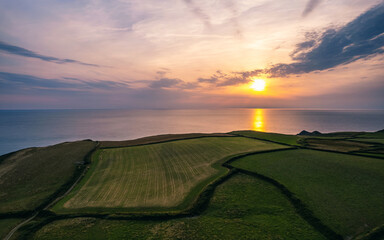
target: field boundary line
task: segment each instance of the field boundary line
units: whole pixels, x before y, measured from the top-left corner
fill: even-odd
[[[373,156],[366,155],[353,152],[344,152],[332,150],[323,149],[319,149],[307,147],[301,146],[303,147],[298,147],[298,149],[304,149],[318,151],[333,153],[340,154],[348,155],[352,156],[356,156],[369,158],[373,158],[383,160],[383,157]]]
[[[286,187],[282,184],[276,180],[256,172],[249,171],[244,169],[234,167],[238,172],[246,174],[257,178],[267,182],[273,185],[278,188],[283,195],[289,200],[296,210],[297,213],[309,224],[315,229],[328,239],[337,240],[343,240],[343,237],[324,224],[321,220],[317,218],[309,208]]]
[[[293,147],[299,147],[301,146],[295,145],[293,145],[285,143],[275,141],[261,138],[256,137],[246,136],[239,134],[231,132],[227,134],[231,134],[238,137],[242,137],[252,139],[268,142],[282,145]]]
[[[179,138],[176,139],[162,140],[154,142],[143,143],[135,144],[127,146],[106,147],[101,147],[98,149],[108,149],[123,148],[127,148],[141,146],[158,144],[163,143],[179,141],[195,139],[204,138],[222,138],[240,137],[238,136],[233,134],[227,133],[222,133],[228,135],[215,135],[199,136],[195,136]],[[138,139],[134,139],[131,141],[136,140]],[[154,135],[157,136],[161,136],[159,135]],[[126,140],[129,141],[131,140]]]
[[[359,236],[353,239],[358,240],[370,240],[383,239],[384,235],[384,224],[382,225],[377,227],[371,230],[371,231],[364,235]]]
[[[23,239],[26,239],[33,234],[46,225],[57,220],[70,219],[82,217],[89,217],[113,220],[163,220],[197,216],[203,212],[208,206],[216,187],[223,183],[234,175],[238,173],[237,169],[234,169],[229,163],[246,156],[264,153],[297,149],[295,148],[279,148],[281,149],[276,149],[260,151],[256,151],[236,154],[231,156],[229,156],[217,161],[214,165],[223,167],[228,170],[226,173],[216,178],[212,181],[204,188],[200,192],[195,200],[189,207],[180,211],[154,212],[152,213],[148,212],[124,214],[103,214],[91,213],[69,214],[57,214],[49,210],[43,210],[36,216],[47,217],[34,225],[29,227],[29,231],[24,233]],[[93,149],[97,150],[98,148]]]
[[[277,142],[272,140],[264,139],[256,137],[246,136],[235,133],[229,133],[235,136],[247,138],[254,139],[262,141],[269,142],[273,143],[287,146],[294,147],[298,149],[306,149],[320,151],[335,153],[344,154],[355,156],[359,156],[364,157],[379,159],[383,160],[383,157],[375,156],[371,156],[358,153],[353,151],[351,152],[343,152],[334,150],[320,149],[308,147],[307,146],[293,145],[285,143]],[[341,140],[346,140],[350,141],[347,139],[343,139]],[[317,139],[315,138],[314,138],[312,139]],[[364,142],[362,143],[367,143],[365,142]],[[368,152],[367,152],[365,153],[370,153]]]
[[[53,205],[53,203],[57,203],[57,202],[68,194],[85,175],[86,172],[88,168],[85,165],[80,173],[78,172],[80,171],[75,171],[73,176],[69,181],[64,184],[54,193],[50,196],[41,204],[34,210],[32,212],[33,215],[21,223],[19,224],[10,231],[4,239],[5,240],[9,240],[17,230],[38,216],[43,212]],[[85,163],[87,164],[89,163],[89,159],[93,153],[93,152],[97,150],[100,143],[96,141],[96,144],[93,149],[90,150],[83,158]],[[71,184],[68,190],[67,190],[61,195],[60,195],[63,191],[65,187],[69,185],[70,184]],[[75,177],[79,176],[77,179]],[[73,180],[76,179],[75,181]]]

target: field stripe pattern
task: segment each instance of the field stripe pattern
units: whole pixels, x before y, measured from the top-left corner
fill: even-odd
[[[205,138],[185,140],[141,146],[101,150],[93,170],[89,172],[90,176],[85,181],[82,186],[62,207],[72,209],[92,207],[100,208],[128,208],[163,207],[174,207],[180,204],[191,190],[198,184],[216,174],[220,174],[220,170],[211,166],[217,161],[227,156],[244,152],[285,148],[280,145],[239,137],[211,137]],[[222,171],[226,171],[223,167]]]

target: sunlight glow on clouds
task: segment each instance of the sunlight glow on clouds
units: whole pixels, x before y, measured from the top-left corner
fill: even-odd
[[[286,2],[267,0],[230,0],[214,1],[192,0],[172,0],[158,1],[122,0],[116,1],[96,0],[68,1],[28,0],[0,1],[0,108],[45,108],[47,99],[52,99],[53,107],[63,108],[132,107],[136,108],[209,107],[303,107],[302,99],[306,98],[306,104],[313,107],[336,106],[328,101],[320,102],[321,96],[332,96],[343,107],[351,108],[360,107],[383,108],[382,96],[374,98],[377,88],[383,87],[384,69],[383,53],[384,41],[384,2],[379,0],[295,0]],[[352,100],[353,94],[363,82],[367,83],[365,94],[372,88],[372,94],[369,99],[359,93],[361,101],[341,101],[335,94],[343,95]],[[268,88],[257,96],[250,90],[249,85],[254,77],[268,79]],[[21,96],[29,96],[34,102],[23,101]]]

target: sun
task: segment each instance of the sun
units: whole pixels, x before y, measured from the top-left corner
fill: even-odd
[[[250,86],[250,88],[251,88],[256,91],[264,91],[265,89],[266,83],[264,79],[254,79]]]

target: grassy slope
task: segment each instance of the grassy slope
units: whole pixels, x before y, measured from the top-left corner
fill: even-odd
[[[87,141],[78,141],[80,142],[63,143],[52,146],[40,148],[33,148],[22,150],[10,155],[0,163],[0,213],[32,210],[44,202],[44,200],[56,191],[72,177],[76,169],[75,162],[82,161],[85,155],[95,146],[95,142]]]
[[[240,159],[232,164],[233,166],[256,172],[265,175],[274,179],[285,185],[288,189],[298,196],[314,213],[319,218],[327,225],[339,233],[345,236],[355,235],[371,229],[379,225],[384,223],[384,190],[383,186],[384,178],[384,161],[376,159],[309,150],[291,150],[293,151],[276,152],[251,156]]]
[[[25,220],[24,219],[12,218],[8,219],[0,219],[0,237],[1,239],[7,235],[11,229],[21,222]]]
[[[309,138],[305,139],[305,146],[318,149],[345,152],[360,151],[372,148],[374,145],[369,143],[365,143],[353,141],[345,140],[326,139],[312,138]]]
[[[270,133],[254,131],[246,130],[248,131],[234,131],[229,133],[247,137],[252,137],[281,143],[285,144],[294,145],[299,145],[298,140],[302,138],[300,137],[295,135],[291,135],[275,133]]]
[[[171,142],[126,148],[102,149],[100,155],[92,165],[92,167],[78,187],[65,199],[53,209],[58,212],[73,212],[80,211],[87,212],[91,211],[118,212],[152,210],[183,209],[194,200],[207,183],[227,172],[226,168],[211,166],[216,162],[230,155],[243,152],[276,149],[285,147],[280,145],[239,137],[230,137],[223,138],[211,137]]]
[[[191,138],[197,138],[210,136],[213,137],[222,137],[231,136],[231,135],[223,133],[214,133],[210,134],[202,133],[187,133],[185,134],[169,134],[150,136],[136,139],[132,140],[118,141],[101,141],[100,143],[100,147],[103,148],[125,147],[140,145],[156,143],[163,142],[178,140],[181,140]]]
[[[272,185],[252,177],[244,175],[236,175],[217,188],[208,208],[201,216],[164,221],[129,221],[103,220],[88,218],[81,218],[57,221],[46,226],[37,233],[34,239],[110,239],[182,239],[186,240],[205,239],[218,239],[222,240],[229,239],[314,239],[325,239],[296,214],[292,206],[278,190]]]
[[[382,138],[375,138],[377,139],[373,138],[355,138],[351,140],[354,141],[358,141],[372,143],[377,143],[384,144],[384,139]]]
[[[363,138],[379,138],[384,139],[384,132],[382,131],[378,131],[378,132],[369,133],[369,132],[360,134],[356,137]]]

